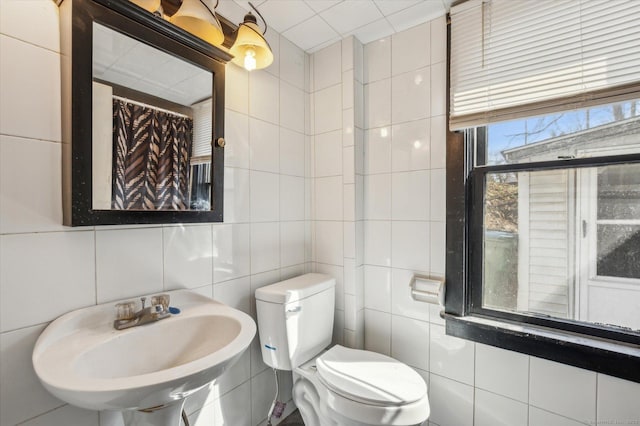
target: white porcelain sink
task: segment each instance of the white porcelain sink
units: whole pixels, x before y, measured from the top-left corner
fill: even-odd
[[[253,339],[256,329],[254,321],[246,314],[201,295],[187,290],[170,291],[171,305],[180,309],[181,313],[153,323],[120,331],[114,329],[115,302],[90,307],[68,313],[55,320],[44,331],[36,343],[33,354],[34,368],[43,385],[55,396],[71,404],[93,410],[145,410],[174,404],[216,379],[237,360]]]

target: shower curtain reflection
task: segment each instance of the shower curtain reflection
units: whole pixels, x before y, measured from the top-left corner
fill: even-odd
[[[187,116],[158,109],[121,98],[113,97],[113,167],[112,208],[123,210],[189,210],[190,157],[193,135],[193,120]]]

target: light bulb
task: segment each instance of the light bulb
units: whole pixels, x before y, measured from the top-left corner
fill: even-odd
[[[255,49],[250,48],[245,51],[244,66],[244,67],[247,71],[251,71],[256,69],[256,60],[255,56],[256,54],[254,50]]]

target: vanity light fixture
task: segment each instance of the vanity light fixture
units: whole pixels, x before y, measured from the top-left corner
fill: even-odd
[[[249,71],[268,67],[273,61],[273,54],[269,45],[264,36],[268,28],[266,22],[260,13],[250,1],[250,6],[263,21],[265,28],[263,33],[258,26],[256,17],[250,12],[244,16],[244,21],[238,27],[236,39],[233,45],[230,49],[230,53],[235,56],[231,61]]]
[[[213,10],[211,10],[204,0],[183,0],[182,4],[176,13],[170,18],[170,22],[196,36],[215,46],[221,46],[225,37],[220,22],[215,13],[215,9],[218,4],[217,0]]]

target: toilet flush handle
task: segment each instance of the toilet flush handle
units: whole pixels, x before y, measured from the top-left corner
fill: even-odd
[[[296,313],[301,311],[301,307],[300,305],[293,308],[289,309],[288,308],[286,312],[289,313]]]

